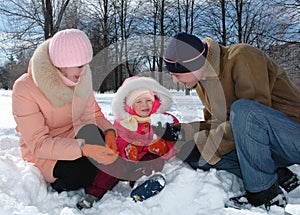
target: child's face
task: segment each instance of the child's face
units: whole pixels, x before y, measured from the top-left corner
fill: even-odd
[[[144,97],[144,98],[142,97],[138,99],[133,103],[132,108],[138,115],[138,116],[145,117],[149,116],[151,112],[153,104],[153,102],[150,98]]]

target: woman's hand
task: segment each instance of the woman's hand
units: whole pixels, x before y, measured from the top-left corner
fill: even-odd
[[[114,162],[118,157],[118,153],[105,146],[98,145],[84,144],[82,148],[82,155],[93,159],[94,160],[98,163],[101,164],[110,164]]]
[[[117,153],[118,150],[116,142],[116,136],[115,131],[111,130],[109,130],[105,132],[105,142],[107,146],[108,147],[113,150],[113,151]]]

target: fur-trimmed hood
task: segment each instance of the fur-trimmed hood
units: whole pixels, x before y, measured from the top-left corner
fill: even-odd
[[[126,98],[131,91],[134,90],[141,88],[146,88],[152,91],[157,98],[159,99],[161,104],[156,113],[163,113],[167,111],[171,108],[173,101],[170,94],[169,90],[164,87],[157,82],[157,81],[152,78],[148,77],[138,77],[138,78],[127,80],[119,87],[112,100],[112,112],[115,118],[121,120],[130,117],[130,115],[125,109],[125,105]]]
[[[56,71],[57,68],[51,63],[49,56],[49,50],[48,52],[49,43],[51,39],[48,39],[37,47],[31,59],[29,66],[28,71],[32,76],[35,84],[41,91],[50,102],[54,105],[60,107],[72,100],[73,96],[77,96],[85,99],[89,96],[92,89],[91,72],[89,65],[86,68],[86,72],[81,77],[80,81],[74,90],[65,85],[61,79],[58,75]]]

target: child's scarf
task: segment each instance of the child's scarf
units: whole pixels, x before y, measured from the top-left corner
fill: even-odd
[[[137,131],[138,127],[138,123],[142,123],[149,122],[151,121],[151,117],[150,116],[148,117],[141,117],[134,115],[131,116],[126,119],[120,121],[120,124],[124,127],[131,131]]]

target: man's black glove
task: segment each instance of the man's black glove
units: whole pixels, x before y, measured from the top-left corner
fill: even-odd
[[[163,139],[167,141],[171,141],[173,142],[178,140],[182,140],[183,136],[184,138],[184,134],[183,129],[181,132],[181,126],[178,124],[174,126],[172,123],[172,125],[168,123],[167,123],[163,126],[161,122],[157,122],[159,123],[156,125],[152,125],[152,128],[155,134],[159,136]]]
[[[187,142],[183,144],[183,145],[180,149],[178,153],[174,154],[176,155],[176,157],[185,162],[191,163],[198,162],[201,156],[201,155],[194,141],[195,140],[191,140]]]

